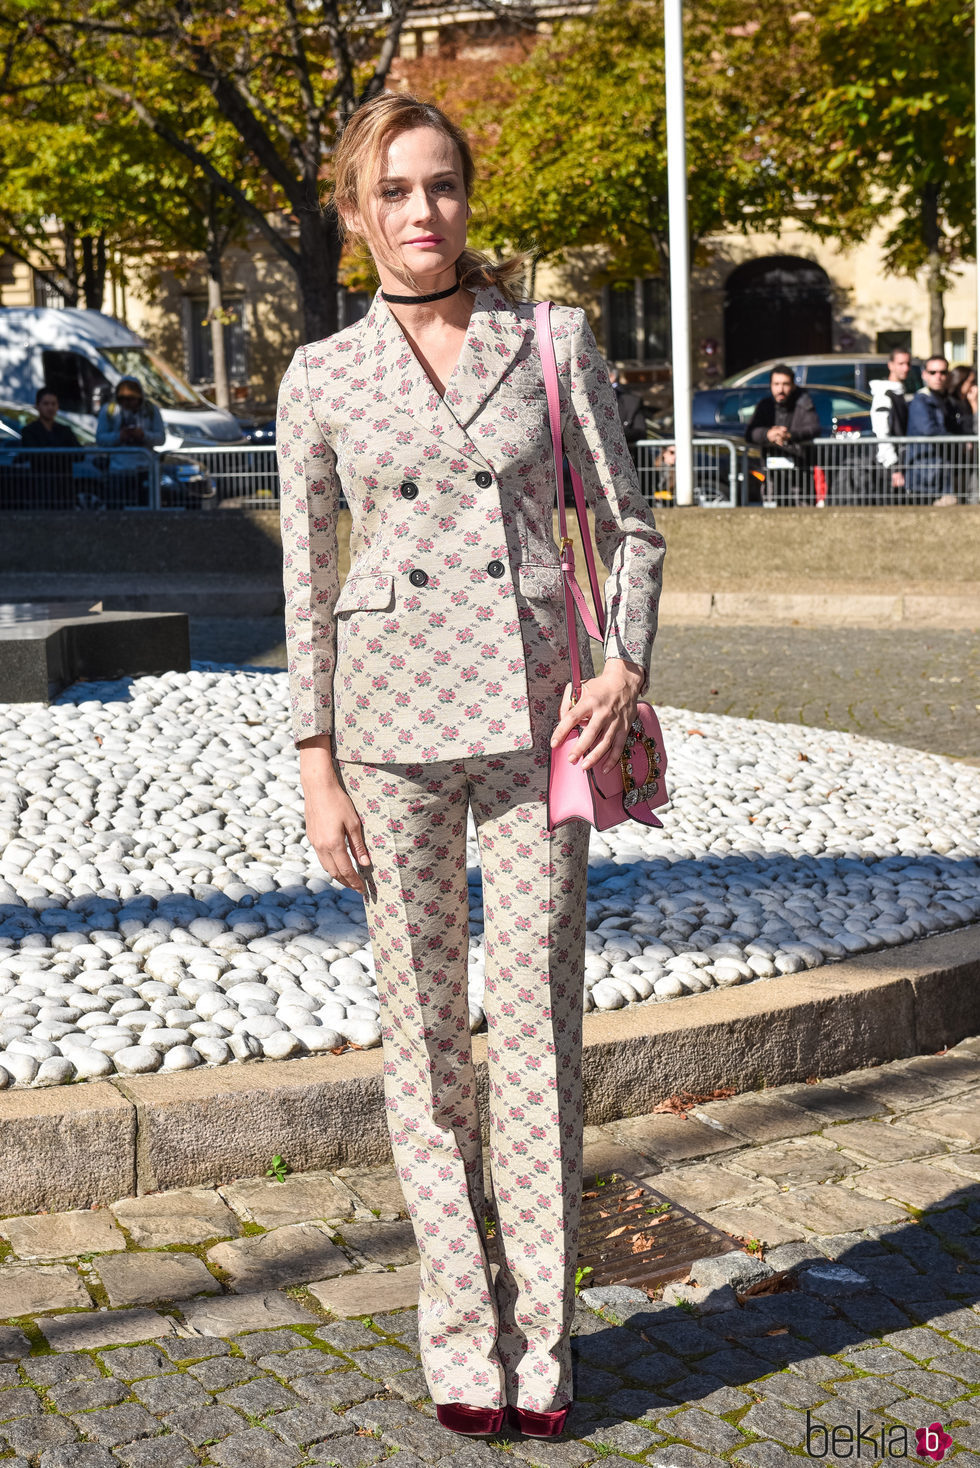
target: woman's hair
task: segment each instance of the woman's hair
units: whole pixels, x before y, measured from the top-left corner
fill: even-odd
[[[958,365],[952,369],[949,380],[948,393],[954,397],[961,397],[969,378],[976,375],[973,367],[969,365]]]
[[[385,260],[384,249],[351,222],[355,213],[362,220],[370,219],[369,204],[373,183],[380,173],[386,149],[396,135],[420,127],[431,127],[449,139],[459,153],[465,197],[470,200],[475,180],[475,164],[466,136],[438,107],[407,94],[384,91],[356,110],[345,126],[334,157],[334,179],[331,202],[346,236],[362,240]],[[499,261],[472,248],[465,248],[456,263],[457,275],[463,288],[475,289],[493,284],[508,298],[516,301],[521,296],[526,256],[517,253]],[[392,259],[389,263],[408,275],[401,263]],[[420,284],[408,277],[413,285]]]

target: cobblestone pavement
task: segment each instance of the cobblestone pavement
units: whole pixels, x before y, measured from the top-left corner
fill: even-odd
[[[750,626],[708,627],[664,625],[656,643],[652,691],[657,703],[699,711],[837,729],[940,754],[980,760],[980,637],[977,633],[911,630],[825,629]],[[284,667],[286,658],[281,619],[190,618],[191,650],[195,659]]]
[[[623,1287],[583,1288],[575,1323],[576,1401],[563,1441],[548,1443],[506,1435],[485,1443],[456,1437],[436,1424],[417,1357],[414,1247],[394,1172],[384,1168],[254,1179],[123,1200],[109,1208],[3,1219],[0,1297],[0,1461],[17,1468],[298,1468],[302,1465],[492,1468],[510,1459],[537,1468],[579,1468],[606,1458],[610,1467],[693,1468],[790,1468],[808,1455],[829,1465],[845,1458],[916,1457],[916,1431],[938,1422],[951,1438],[956,1468],[980,1463],[980,1038],[937,1056],[915,1058],[810,1084],[786,1086],[588,1129],[587,1170],[649,1177],[651,1187],[734,1234],[732,1252],[693,1266],[690,1282],[668,1286],[659,1300]]]

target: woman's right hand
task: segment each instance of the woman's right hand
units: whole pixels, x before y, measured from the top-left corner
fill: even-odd
[[[337,773],[333,760],[329,735],[314,735],[298,744],[301,781],[304,793],[307,837],[328,876],[363,894],[367,888],[358,868],[371,865],[359,816]]]

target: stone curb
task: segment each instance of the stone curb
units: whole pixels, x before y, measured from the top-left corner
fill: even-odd
[[[90,1082],[69,1087],[0,1092],[0,1215],[77,1208],[143,1193],[264,1174],[274,1153],[287,1156],[293,1172],[390,1163],[380,1049],[290,1061],[265,1061],[180,1073]],[[980,928],[979,924],[842,963],[655,1005],[586,1016],[584,1065],[587,1124],[596,1124],[647,1113],[662,1099],[678,1092],[706,1093],[725,1085],[740,1091],[795,1082],[937,1051],[980,1031]],[[480,1091],[486,1091],[486,1036],[474,1037]]]
[[[918,594],[874,594],[851,591],[838,594],[674,591],[664,589],[659,616],[664,626],[708,622],[736,625],[771,624],[868,627],[941,628],[948,630],[972,630],[980,628],[980,597]]]

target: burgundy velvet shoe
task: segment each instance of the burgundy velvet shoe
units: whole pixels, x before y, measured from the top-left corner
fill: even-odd
[[[455,1403],[436,1404],[436,1412],[438,1420],[443,1426],[459,1434],[478,1436],[489,1436],[500,1432],[504,1423],[505,1408],[485,1408],[473,1407]]]
[[[540,1412],[509,1405],[507,1410],[508,1424],[525,1436],[537,1438],[558,1437],[564,1429],[570,1404],[558,1410],[550,1412]]]

